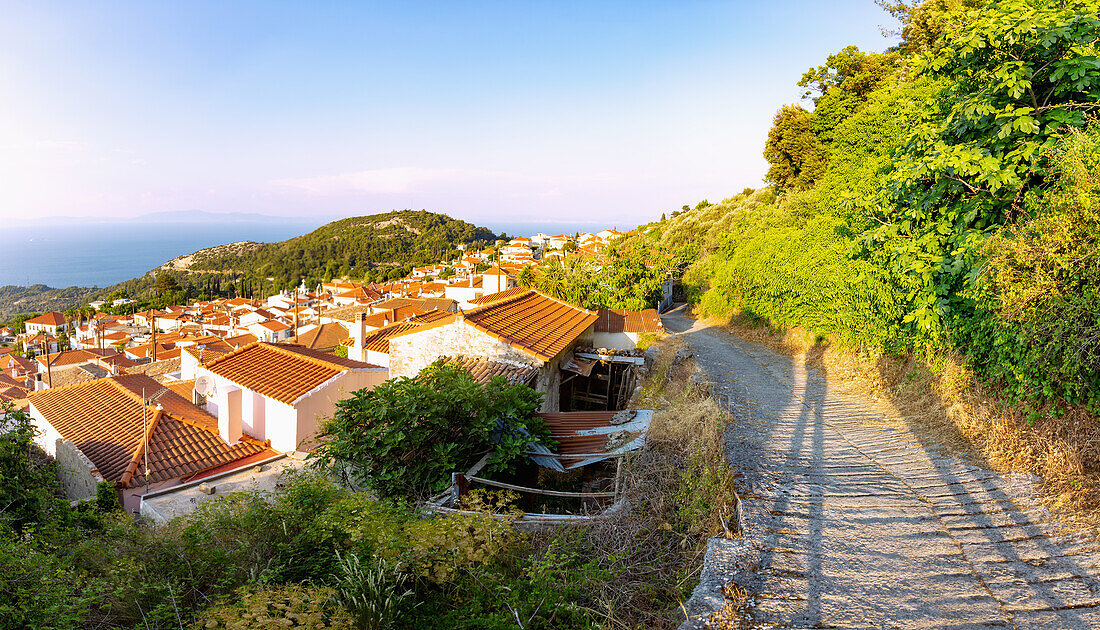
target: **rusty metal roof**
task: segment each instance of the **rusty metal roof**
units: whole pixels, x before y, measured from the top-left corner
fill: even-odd
[[[578,457],[564,457],[558,460],[566,469],[576,468],[600,461],[612,455],[637,449],[644,445],[644,440],[654,413],[650,410],[637,410],[634,418],[626,423],[615,425],[610,424],[612,417],[618,412],[608,411],[548,412],[539,414],[549,431],[551,439],[558,443],[557,455],[577,455]],[[619,431],[626,431],[633,437],[624,445],[609,452],[606,447],[608,436]],[[535,461],[543,465],[549,465],[543,461],[552,459],[534,456]],[[592,457],[579,457],[590,454]]]

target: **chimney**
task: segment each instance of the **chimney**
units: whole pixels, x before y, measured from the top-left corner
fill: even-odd
[[[233,388],[225,392],[224,404],[218,404],[218,414],[219,434],[225,443],[231,445],[237,443],[243,435],[242,420],[242,410],[243,390]]]
[[[355,321],[352,326],[352,335],[353,343],[348,353],[348,358],[359,361],[364,361],[364,356],[363,344],[365,333],[365,323],[366,313],[360,312],[355,314]]]

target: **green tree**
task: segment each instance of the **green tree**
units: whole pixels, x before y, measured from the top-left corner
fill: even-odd
[[[863,238],[862,250],[865,255],[884,246],[891,255],[893,270],[912,284],[912,304],[906,320],[915,324],[932,341],[943,340],[946,320],[969,317],[973,306],[964,289],[972,285],[980,267],[977,254],[986,238],[1007,220],[1018,214],[1027,191],[1043,181],[1041,157],[1056,141],[1058,130],[1085,125],[1085,112],[1095,109],[1100,97],[1100,2],[1093,0],[1054,3],[1031,0],[1004,0],[975,11],[956,11],[945,14],[946,27],[933,50],[915,56],[914,69],[948,86],[936,101],[941,106],[913,127],[905,145],[897,156],[882,196],[867,205],[882,208],[881,227]]]
[[[177,291],[181,288],[180,287],[175,277],[171,274],[167,272],[158,272],[156,276],[153,288],[156,295],[160,296],[164,296]]]
[[[28,414],[13,407],[9,402],[0,406],[0,420],[6,429],[0,433],[0,522],[18,531],[32,524],[42,524],[56,519],[64,515],[65,501],[58,498],[61,494],[56,467],[51,460],[34,445],[35,429]]]
[[[763,155],[770,165],[765,179],[776,186],[779,191],[795,191],[808,189],[824,171],[828,163],[828,153],[813,131],[811,114],[798,105],[785,105],[774,116],[773,125],[769,132]]]
[[[461,368],[441,361],[423,370],[417,377],[392,379],[373,388],[356,391],[351,397],[338,402],[335,416],[322,427],[322,445],[309,456],[315,465],[343,470],[356,482],[372,489],[383,497],[423,498],[446,487],[450,482],[449,473],[471,465],[482,453],[493,451],[488,470],[505,469],[523,454],[528,442],[542,435],[540,422],[534,414],[540,404],[540,395],[525,385],[510,386],[501,376],[483,387]]]

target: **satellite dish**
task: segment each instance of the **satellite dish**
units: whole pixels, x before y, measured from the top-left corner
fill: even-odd
[[[196,379],[194,386],[194,390],[199,394],[205,397],[213,396],[216,392],[214,382],[209,376],[201,376]]]

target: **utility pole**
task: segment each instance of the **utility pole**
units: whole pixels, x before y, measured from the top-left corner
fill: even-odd
[[[52,389],[52,374],[48,341],[43,331],[43,344],[45,352],[46,362],[48,381],[48,386]]]
[[[295,343],[299,342],[298,341],[298,315],[299,311],[298,302],[298,289],[299,288],[295,287],[293,295],[294,303],[294,335]]]
[[[143,386],[142,393],[143,427],[144,433],[144,461],[145,493],[149,494],[149,478],[150,474],[149,461],[149,452],[152,442],[149,432],[147,416],[147,406],[156,401],[168,391],[167,387],[151,397],[147,399],[145,393],[145,389]],[[162,412],[162,406],[158,403],[155,409]]]

